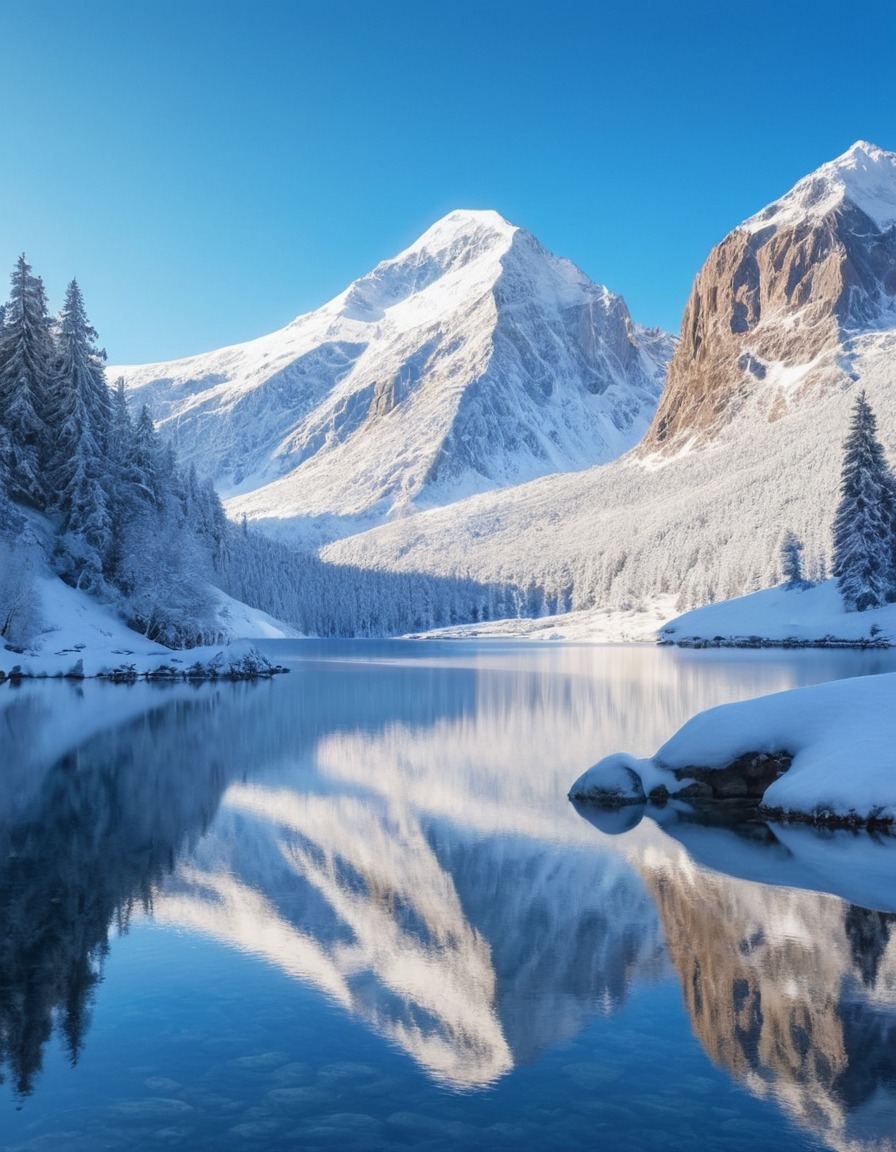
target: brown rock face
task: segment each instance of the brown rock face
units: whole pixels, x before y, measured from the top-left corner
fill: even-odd
[[[666,388],[653,421],[641,446],[642,453],[679,451],[687,442],[705,443],[713,438],[749,404],[759,418],[774,420],[818,388],[839,387],[848,377],[840,359],[846,333],[874,324],[896,298],[896,226],[882,232],[866,214],[847,200],[819,219],[814,217],[786,227],[740,227],[729,234],[711,253],[697,277],[684,314],[680,342],[671,363]]]

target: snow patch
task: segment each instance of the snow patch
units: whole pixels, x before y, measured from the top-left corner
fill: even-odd
[[[257,638],[289,638],[297,633],[269,616],[218,592],[223,625],[229,625],[234,638],[239,628],[243,636],[228,643],[175,650],[149,640],[126,626],[108,607],[52,575],[44,574],[35,576],[44,628],[28,648],[0,647],[0,676],[89,678],[99,676],[123,678],[163,675],[174,677],[205,674],[224,677],[246,674],[255,660],[259,671],[270,663],[256,652],[249,639]]]

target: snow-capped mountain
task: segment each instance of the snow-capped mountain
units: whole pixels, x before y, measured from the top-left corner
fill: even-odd
[[[780,580],[778,553],[783,533],[790,528],[804,541],[808,576],[821,576],[830,555],[830,532],[838,491],[842,447],[856,391],[864,387],[877,417],[884,446],[896,458],[896,155],[859,143],[732,232],[713,252],[697,277],[664,395],[643,446],[615,461],[580,473],[546,477],[500,492],[481,495],[414,517],[413,526],[393,523],[329,546],[322,555],[334,562],[444,574],[467,573],[480,580],[503,580],[544,589],[547,600],[574,608],[631,607],[662,594],[681,592],[680,608],[753,591]]]
[[[457,211],[440,220],[406,251],[378,266],[329,303],[275,333],[249,343],[170,363],[110,369],[124,376],[135,404],[147,403],[164,432],[173,436],[180,455],[217,480],[232,515],[247,517],[293,539],[327,540],[393,517],[552,472],[580,469],[615,457],[640,440],[654,412],[673,342],[666,334],[633,326],[623,299],[591,281],[570,262],[553,256],[532,236],[489,211]]]
[[[894,327],[896,291],[896,155],[859,141],[845,153],[798,182],[791,191],[734,229],[711,253],[695,281],[683,319],[680,343],[670,367],[668,385],[643,447],[645,451],[675,452],[688,443],[702,443],[718,434],[744,409],[757,420],[774,420],[792,408],[841,388],[849,379],[850,336],[859,331]]]

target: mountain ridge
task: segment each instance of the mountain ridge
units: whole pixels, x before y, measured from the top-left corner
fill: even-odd
[[[332,544],[322,551],[326,561],[445,575],[462,570],[480,579],[504,579],[541,590],[543,600],[574,610],[637,608],[674,593],[680,609],[747,593],[780,581],[779,550],[785,531],[792,530],[804,541],[807,576],[821,579],[830,559],[830,529],[838,495],[840,456],[855,388],[864,388],[875,411],[885,448],[896,455],[896,398],[892,366],[896,360],[896,224],[881,232],[869,217],[843,199],[830,212],[760,234],[738,226],[714,249],[697,278],[664,394],[645,440],[632,451],[604,465],[474,497],[416,517],[412,528],[395,522]],[[769,261],[754,282],[737,274],[755,248]],[[859,266],[877,271],[860,295],[849,276]],[[820,235],[831,237],[825,267],[811,254]],[[896,156],[888,152],[884,171],[896,173]],[[836,310],[841,298],[851,305],[843,315]]]
[[[490,211],[456,211],[438,221],[411,246],[375,268],[321,308],[256,341],[164,364],[111,369],[124,375],[134,401],[146,403],[185,459],[215,476],[232,516],[244,516],[285,537],[314,544],[476,492],[609,459],[633,445],[644,431],[657,401],[672,338],[634,325],[622,298],[590,281],[573,263],[548,253],[533,236]]]

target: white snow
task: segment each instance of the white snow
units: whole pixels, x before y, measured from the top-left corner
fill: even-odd
[[[696,608],[668,622],[659,632],[659,640],[678,644],[714,642],[737,645],[759,638],[772,643],[794,642],[798,644],[821,641],[833,644],[887,643],[896,645],[896,603],[863,612],[846,612],[833,578],[805,589],[792,589],[783,584],[744,596]]]
[[[272,534],[313,546],[425,508],[548,473],[579,468],[617,456],[640,439],[655,408],[672,345],[670,337],[633,326],[622,298],[590,282],[576,266],[545,251],[535,238],[490,211],[460,211],[443,218],[402,254],[381,264],[332,301],[268,337],[163,365],[110,367],[109,378],[124,375],[134,404],[148,403],[164,434],[172,436],[182,459],[215,478],[231,515],[259,522]]]
[[[110,608],[84,593],[71,588],[56,576],[45,573],[36,576],[44,627],[29,649],[19,652],[0,646],[0,671],[7,675],[17,666],[24,676],[63,676],[71,674],[90,677],[130,667],[140,676],[166,666],[185,670],[197,663],[221,666],[238,661],[252,650],[251,638],[293,638],[296,632],[271,617],[218,592],[222,622],[235,638],[229,643],[175,651],[152,641],[127,627]]]
[[[584,610],[596,603],[604,610],[629,611],[651,606],[660,595],[679,596],[679,611],[780,582],[779,550],[784,531],[791,529],[805,542],[806,575],[815,580],[830,565],[831,527],[838,498],[841,450],[857,388],[864,388],[877,416],[880,436],[890,459],[896,459],[896,391],[892,387],[892,366],[896,352],[896,331],[857,334],[847,342],[848,372],[834,365],[831,378],[802,394],[772,422],[759,402],[746,405],[709,450],[696,450],[668,459],[660,469],[634,454],[581,472],[550,476],[500,491],[478,495],[329,544],[321,554],[326,561],[372,568],[472,576],[477,580],[539,585],[551,592],[573,585],[572,611]]]
[[[231,637],[242,639],[288,639],[301,638],[302,633],[288,624],[260,610],[231,597],[219,589],[213,587],[213,594],[218,604],[218,615]]]
[[[825,164],[801,180],[784,196],[744,222],[741,227],[754,233],[770,226],[778,228],[793,226],[806,219],[817,220],[835,209],[844,201],[849,201],[866,214],[882,231],[896,224],[896,154],[885,151],[865,141],[857,141],[844,154]]]
[[[896,821],[896,709],[896,673],[836,681],[715,707],[692,718],[646,762],[628,758],[623,762],[640,775],[645,793],[662,781],[673,795],[688,784],[688,779],[677,780],[672,771],[693,768],[721,769],[745,753],[792,754],[791,767],[765,790],[763,806],[789,814],[824,819],[831,816],[858,820]],[[618,777],[618,758],[610,757],[594,766],[573,785],[571,796],[587,798],[607,789]]]
[[[413,634],[411,638],[462,639],[491,639],[609,644],[630,643],[656,643],[659,632],[675,618],[675,595],[659,596],[636,608],[613,610],[590,609],[536,618],[521,617],[454,626]]]

